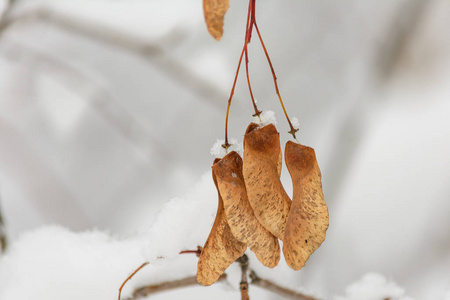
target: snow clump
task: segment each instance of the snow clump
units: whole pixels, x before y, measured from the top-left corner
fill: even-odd
[[[263,111],[258,118],[258,116],[253,117],[253,122],[260,125],[260,127],[263,127],[269,124],[273,124],[276,125],[277,123],[275,115],[276,114],[272,111]]]
[[[216,143],[214,143],[214,144],[210,150],[211,155],[215,157],[216,158],[222,158],[228,153],[232,151],[236,151],[240,156],[243,156],[243,143],[238,143],[237,139],[231,138],[228,142],[232,145],[228,148],[228,152],[224,147],[221,146],[226,142],[222,139],[217,139]]]
[[[405,290],[399,287],[393,282],[391,280],[387,280],[383,275],[376,273],[369,273],[364,275],[360,280],[352,284],[346,288],[346,295],[343,297],[336,297],[335,300],[382,300],[386,299],[395,300],[413,300],[411,297],[405,296]]]

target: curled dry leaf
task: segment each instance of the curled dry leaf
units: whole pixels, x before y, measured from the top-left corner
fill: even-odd
[[[243,255],[247,247],[246,244],[239,242],[233,235],[230,228],[227,223],[223,205],[223,201],[219,192],[217,214],[212,228],[203,248],[198,262],[197,275],[197,281],[204,286],[208,286],[216,282],[228,267],[241,256]],[[213,172],[213,179],[217,189],[217,181]]]
[[[223,34],[224,17],[228,9],[229,5],[229,0],[203,0],[203,5],[205,20],[209,32],[216,40],[220,40]]]
[[[293,185],[293,199],[290,212],[286,226],[285,236],[283,242],[283,251],[287,263],[292,269],[297,270],[301,269],[305,264],[309,257],[324,241],[329,223],[329,218],[327,206],[325,202],[322,190],[321,173],[315,155],[314,149],[290,141],[286,144],[285,153],[286,164],[292,179]]]
[[[243,173],[249,201],[257,219],[264,227],[277,237],[283,240],[284,236],[285,227],[290,208],[291,201],[285,191],[279,178],[281,169],[280,159],[281,150],[280,145],[279,134],[272,123],[260,129],[256,123],[251,123],[248,127],[244,139],[244,152]]]
[[[278,239],[262,226],[256,218],[248,200],[247,193],[242,172],[242,159],[236,151],[232,151],[221,160],[214,164],[212,168],[216,177],[218,189],[223,200],[227,221],[234,236],[241,242],[245,243],[255,254],[260,262],[264,265],[271,268],[275,267],[278,263],[280,258],[280,249]]]

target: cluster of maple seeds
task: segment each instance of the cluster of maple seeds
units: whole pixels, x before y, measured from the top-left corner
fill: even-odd
[[[249,248],[263,265],[272,268],[278,264],[280,257],[279,238],[283,243],[283,252],[287,263],[293,270],[299,270],[304,266],[309,257],[324,241],[329,222],[328,211],[322,192],[321,175],[313,149],[291,141],[287,142],[285,150],[285,162],[293,182],[293,200],[289,198],[280,180],[282,164],[282,155],[279,134],[273,124],[262,127],[252,122],[247,128],[244,139],[244,160],[234,150],[221,159],[216,159],[212,167],[212,174],[219,196],[217,214],[212,228],[203,248],[198,262],[197,279],[204,286],[210,285],[217,281],[227,268]]]

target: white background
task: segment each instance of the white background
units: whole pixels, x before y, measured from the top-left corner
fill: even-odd
[[[76,234],[94,229],[110,234],[120,241],[153,230],[158,211],[171,199],[194,193],[213,184],[209,177],[212,159],[208,151],[217,138],[223,138],[226,104],[243,42],[247,7],[246,1],[230,0],[223,39],[218,43],[206,32],[200,0],[55,0],[39,1],[17,1],[7,18],[12,20],[0,34],[0,205],[10,243],[19,242],[17,248],[11,247],[0,266],[0,287],[10,291],[22,287],[34,295],[32,281],[38,280],[27,271],[12,276],[6,260],[33,267],[35,261],[23,263],[35,244],[50,239],[58,246],[58,235],[44,230],[40,241],[34,229],[57,223]],[[291,272],[283,265],[274,270],[261,270],[262,274],[292,288],[303,288],[327,299],[345,292],[345,287],[369,272],[377,272],[394,280],[415,299],[442,299],[450,287],[450,57],[450,3],[444,0],[322,1],[285,0],[257,2],[257,20],[277,73],[280,89],[290,116],[299,118],[299,142],[315,148],[323,176],[324,192],[330,213],[330,225],[325,242],[300,272]],[[256,35],[249,46],[251,81],[260,109],[276,111],[282,146],[289,139],[288,128],[280,109],[267,63]],[[243,71],[238,83],[230,117],[230,135],[240,141],[253,113]],[[187,289],[197,299],[208,299],[212,296],[238,299],[237,286]],[[198,218],[205,217],[203,234],[208,233],[217,199],[212,189],[207,210],[200,205],[191,212]],[[166,206],[167,222],[182,231],[180,219],[188,212],[173,212],[173,221]],[[138,258],[134,263],[124,261],[119,279],[139,264]],[[280,297],[254,288],[254,298],[276,299]],[[176,273],[168,267],[159,269],[155,282]],[[195,262],[180,263],[188,274],[195,274]],[[286,189],[290,191],[290,179],[285,169],[282,176]],[[158,297],[180,299],[183,294],[169,293]],[[94,293],[84,299],[102,299],[99,292]],[[68,238],[69,231],[60,232],[62,241]],[[47,299],[60,299],[56,295],[42,294]],[[206,174],[199,188],[191,189]],[[35,260],[53,260],[45,255]],[[90,260],[80,253],[79,260]],[[31,240],[20,238],[29,233]],[[155,250],[165,246],[152,244]],[[27,299],[19,294],[14,299]],[[71,281],[82,280],[76,276]]]

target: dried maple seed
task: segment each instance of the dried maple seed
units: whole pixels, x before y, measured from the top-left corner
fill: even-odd
[[[228,267],[241,256],[243,255],[247,247],[247,245],[238,241],[233,235],[229,226],[226,220],[222,199],[219,192],[218,201],[218,207],[216,217],[212,228],[203,248],[198,262],[197,275],[197,281],[204,286],[208,286],[216,282]],[[213,179],[217,189],[217,181],[213,172]],[[218,162],[217,158],[214,162]]]
[[[283,242],[283,251],[287,263],[292,269],[297,270],[301,269],[305,264],[309,257],[324,241],[329,223],[328,209],[323,196],[320,170],[318,166],[314,149],[290,141],[286,144],[285,153],[286,164],[292,179],[293,185],[293,199],[286,227],[285,236]]]
[[[214,164],[212,168],[217,181],[218,190],[223,200],[226,217],[227,221],[234,236],[241,242],[247,244],[251,251],[253,251],[260,262],[264,265],[271,268],[275,267],[278,263],[280,258],[280,249],[278,239],[262,226],[256,218],[248,200],[247,193],[242,172],[242,159],[236,151],[232,151],[221,160]]]
[[[229,7],[229,0],[203,0],[203,5],[205,20],[209,32],[216,40],[220,40],[223,34],[224,17]]]
[[[280,165],[281,152],[279,134],[272,123],[260,129],[256,123],[251,123],[248,127],[244,139],[244,152],[243,173],[249,201],[257,219],[262,225],[274,235],[283,241],[285,228],[290,208],[291,202],[282,185],[280,179],[281,163]]]

